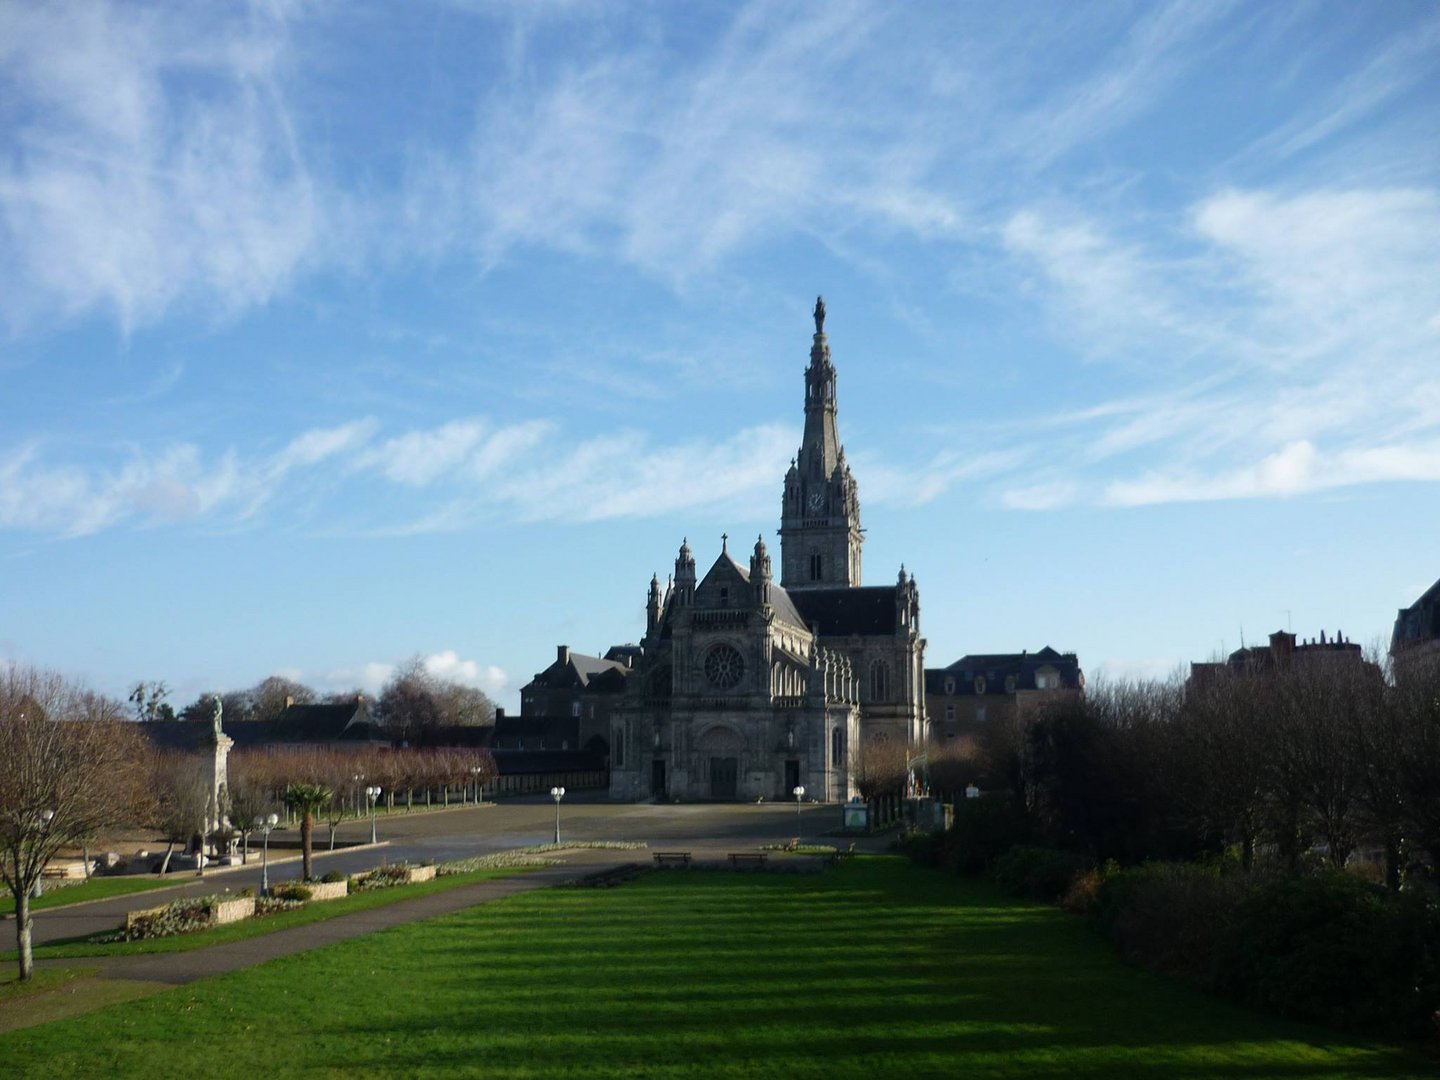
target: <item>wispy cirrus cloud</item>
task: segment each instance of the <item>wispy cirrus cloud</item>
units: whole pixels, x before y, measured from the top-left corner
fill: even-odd
[[[275,9],[185,11],[66,0],[41,6],[6,4],[0,46],[0,91],[11,98],[10,128],[0,160],[0,271],[9,283],[0,300],[7,320],[20,327],[40,318],[106,312],[125,328],[152,321],[182,297],[224,312],[263,303],[295,279],[346,211],[343,193],[321,190],[307,166],[281,86],[288,55],[285,20]]]
[[[230,524],[250,523],[289,484],[365,444],[374,429],[374,421],[362,420],[336,427],[306,431],[273,452],[245,459],[233,448],[208,457],[194,444],[175,444],[148,451],[132,446],[116,452],[117,464],[54,462],[32,441],[0,454],[0,528],[73,537],[86,535],[122,525],[148,525],[223,518]]]
[[[1147,367],[1151,391],[1086,417],[1074,441],[1077,464],[1107,462],[1105,472],[1078,468],[1066,479],[1014,485],[1003,497],[1008,506],[1038,509],[1085,497],[1114,505],[1283,495],[1390,480],[1434,479],[1440,420],[1440,384],[1432,368],[1440,346],[1440,280],[1429,270],[1440,263],[1440,193],[1420,189],[1317,191],[1295,194],[1231,189],[1203,199],[1186,214],[1187,247],[1182,255],[1157,259],[1145,246],[1110,238],[1092,222],[1017,215],[1005,233],[1013,254],[1042,275],[1059,318],[1084,309],[1084,318],[1070,321],[1101,356],[1129,348],[1128,369]],[[1141,449],[1147,457],[1138,477],[1123,474]],[[1181,355],[1165,349],[1176,342],[1191,343]]]

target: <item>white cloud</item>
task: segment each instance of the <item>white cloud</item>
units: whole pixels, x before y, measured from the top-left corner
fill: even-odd
[[[1032,211],[1014,215],[1004,233],[1010,252],[1041,274],[1057,318],[1103,359],[1114,359],[1145,384],[1145,392],[1067,416],[1070,474],[1061,481],[1115,506],[1193,499],[1277,497],[1358,484],[1434,477],[1433,454],[1440,428],[1440,337],[1435,318],[1440,302],[1440,191],[1404,189],[1296,192],[1223,190],[1194,203],[1168,248],[1153,237],[1146,245],[1117,240],[1093,220]],[[1024,480],[1002,498],[1010,506],[1046,505],[1055,476]],[[1143,472],[1131,471],[1143,451]]]
[[[156,319],[176,301],[190,298],[227,312],[267,301],[305,265],[344,210],[345,199],[335,192],[319,192],[293,138],[280,84],[288,60],[283,19],[257,6],[246,12],[160,10],[75,0],[31,7],[7,6],[0,50],[0,88],[24,120],[8,133],[6,152],[0,153],[0,272],[9,284],[0,297],[0,308],[15,326],[52,314],[111,313],[126,328]]]
[[[1079,489],[1075,483],[1067,481],[1034,484],[1004,491],[1001,497],[1002,504],[1011,509],[1035,511],[1055,509],[1069,504],[1075,501]]]
[[[149,453],[132,448],[125,451],[126,459],[117,465],[51,464],[43,459],[39,445],[30,442],[0,456],[0,528],[81,536],[127,523],[158,524],[224,516],[230,523],[252,518],[275,497],[285,492],[287,481],[367,442],[375,422],[365,420],[301,433],[276,452],[244,460],[231,448],[209,461],[194,444],[174,444]]]
[[[508,677],[504,670],[494,665],[484,665],[477,661],[461,659],[454,650],[445,650],[425,656],[423,661],[426,671],[439,678],[478,688],[493,698],[505,691],[508,684]]]
[[[1253,464],[1212,474],[1151,472],[1135,480],[1115,481],[1107,486],[1103,501],[1116,506],[1135,506],[1159,503],[1291,496],[1370,483],[1440,480],[1440,440],[1413,444],[1352,448],[1326,453],[1304,440],[1288,444]]]
[[[386,441],[366,454],[361,463],[378,465],[389,479],[402,484],[422,486],[451,471],[470,455],[485,433],[485,424],[477,419],[449,422],[434,430],[413,432]]]
[[[428,673],[439,678],[480,689],[493,699],[504,693],[510,684],[507,673],[500,667],[462,658],[452,648],[421,657],[421,662]],[[370,696],[377,696],[399,667],[397,662],[371,661],[357,666],[336,668],[316,677],[316,682],[325,690],[340,691],[358,688]],[[299,672],[292,676],[299,681],[305,681]]]

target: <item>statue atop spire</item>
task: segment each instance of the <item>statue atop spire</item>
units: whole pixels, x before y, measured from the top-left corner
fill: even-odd
[[[824,322],[826,315],[826,307],[822,296],[817,296],[817,300],[814,312],[814,317],[817,335],[824,333]]]

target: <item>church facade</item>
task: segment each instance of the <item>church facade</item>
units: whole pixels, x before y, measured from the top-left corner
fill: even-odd
[[[802,443],[783,480],[778,579],[763,536],[739,562],[723,537],[721,553],[701,576],[688,540],[681,544],[669,582],[663,589],[656,574],[649,583],[645,637],[611,714],[611,797],[741,800],[789,798],[799,785],[812,800],[843,801],[855,793],[851,769],[858,749],[868,740],[894,740],[920,748],[928,737],[918,585],[901,567],[893,585],[864,586],[861,575],[863,540],[858,487],[838,438],[836,374],[824,328],[824,299],[815,308],[815,330],[806,373]]]

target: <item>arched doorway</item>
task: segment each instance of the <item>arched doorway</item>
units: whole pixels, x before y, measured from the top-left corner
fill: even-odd
[[[709,798],[733,800],[739,796],[739,766],[744,746],[744,739],[738,732],[728,726],[718,725],[705,730],[698,743],[698,754],[703,776],[708,776]]]

